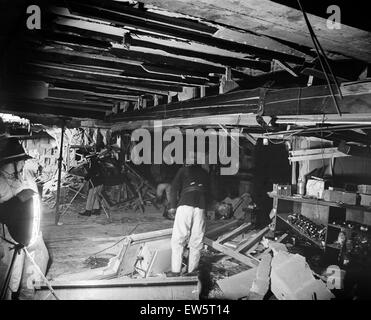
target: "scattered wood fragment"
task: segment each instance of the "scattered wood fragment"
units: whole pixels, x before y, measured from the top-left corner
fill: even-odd
[[[252,259],[232,249],[228,248],[225,246],[216,241],[211,240],[208,238],[204,237],[203,242],[210,247],[222,253],[232,257],[233,258],[251,267],[256,267],[257,263]]]

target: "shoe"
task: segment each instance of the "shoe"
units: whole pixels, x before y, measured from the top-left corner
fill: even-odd
[[[101,210],[99,209],[95,209],[92,211],[92,215],[100,215],[101,214]]]
[[[79,212],[78,214],[82,216],[91,216],[92,212],[90,210],[86,210],[83,212]]]
[[[168,271],[170,272],[165,272],[165,275],[168,277],[178,277],[180,276],[180,272],[176,272]]]
[[[191,272],[185,273],[184,276],[187,277],[194,277],[198,276],[198,271],[193,271]]]

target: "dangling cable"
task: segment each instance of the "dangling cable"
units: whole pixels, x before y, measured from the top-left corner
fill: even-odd
[[[334,93],[331,83],[324,64],[325,63],[329,70],[332,76],[340,96],[342,99],[342,95],[336,78],[328,62],[325,54],[312,28],[309,20],[306,13],[303,8],[301,4],[300,0],[297,0],[298,3],[303,14],[305,20],[312,40],[318,57],[327,82],[338,114],[342,117],[342,114]],[[324,63],[322,59],[324,59]]]

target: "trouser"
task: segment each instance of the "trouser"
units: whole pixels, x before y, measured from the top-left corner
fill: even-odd
[[[188,241],[189,253],[188,272],[191,272],[198,268],[201,252],[204,234],[205,232],[205,225],[204,210],[199,208],[184,205],[178,207],[176,213],[171,240],[172,256],[172,272],[180,272],[181,270],[184,247]]]
[[[157,194],[157,199],[161,199],[165,191],[167,201],[169,204],[170,200],[171,184],[169,183],[161,183],[157,185],[156,196]]]
[[[86,210],[89,211],[93,210],[98,209],[100,208],[99,195],[97,195],[101,193],[103,186],[104,185],[100,185],[90,189],[88,195],[86,205]]]

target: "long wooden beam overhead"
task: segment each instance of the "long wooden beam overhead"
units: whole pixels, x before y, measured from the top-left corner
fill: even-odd
[[[116,34],[108,34],[104,25],[102,28],[101,24],[82,21],[75,21],[71,19],[60,19],[55,22],[57,24],[55,28],[58,32],[67,32],[78,35],[82,37],[90,38],[102,41],[107,41],[125,45],[129,50],[131,46],[142,48],[140,47],[164,51],[169,54],[173,54],[193,58],[197,58],[224,65],[234,67],[238,66],[247,67],[254,69],[266,71],[270,71],[270,62],[246,58],[246,54],[234,53],[230,51],[187,41],[171,39],[161,39],[150,34],[142,35],[134,31],[130,32],[129,30],[124,31],[123,29],[117,28]],[[119,31],[121,29],[121,35]]]
[[[153,19],[150,20],[139,16],[149,14],[140,10],[132,8],[124,4],[117,2],[107,2],[102,4],[100,1],[94,0],[87,5],[76,1],[69,1],[69,7],[72,13],[76,13],[85,16],[97,19],[103,19],[112,23],[117,26],[138,28],[142,30],[156,31],[162,33],[193,41],[203,43],[220,48],[244,53],[270,59],[274,58],[300,64],[305,60],[299,57],[279,52],[272,51],[247,44],[234,42],[219,38],[214,37],[210,34],[205,33],[194,30],[183,28],[177,28],[174,24],[171,26],[159,23]]]
[[[87,53],[80,51],[72,51],[57,45],[53,47],[45,47],[33,50],[32,57],[40,61],[45,61],[74,64],[99,66],[105,68],[113,68],[120,69],[124,74],[141,75],[144,77],[153,77],[159,79],[167,77],[173,77],[177,80],[181,79],[184,83],[192,83],[193,79],[198,84],[202,81],[206,82],[217,83],[216,77],[209,76],[206,72],[202,73],[200,71],[180,70],[151,66],[139,61],[132,60],[114,57],[108,53],[102,52],[98,54],[94,53]]]
[[[83,119],[97,119],[104,120],[105,116],[105,111],[98,110],[93,108],[76,103],[66,104],[65,102],[61,103],[58,103],[54,101],[45,101],[25,99],[15,99],[7,100],[1,99],[0,104],[0,110],[3,112],[8,112],[16,114],[23,114],[30,115],[41,114],[54,116],[58,116],[73,117]]]
[[[313,46],[310,35],[306,26],[302,13],[298,10],[267,0],[146,0],[140,1],[147,5],[152,5],[170,11],[184,14],[205,19],[229,26],[267,36],[312,48]],[[371,33],[342,24],[341,29],[331,29],[327,28],[326,19],[309,14],[308,16],[311,23],[321,44],[326,51],[334,52],[370,63],[371,61]]]
[[[189,118],[207,115],[217,115],[239,113],[254,113],[272,117],[286,115],[332,114],[336,113],[336,111],[328,86],[314,86],[312,87],[283,89],[279,90],[258,89],[250,90],[243,90],[210,97],[164,105],[149,108],[140,112],[130,112],[118,115],[111,119],[115,121],[129,121],[148,119],[163,119],[181,117]],[[345,84],[341,87],[344,98],[341,101],[341,107],[345,114],[350,113],[371,113],[371,82],[359,83]]]

